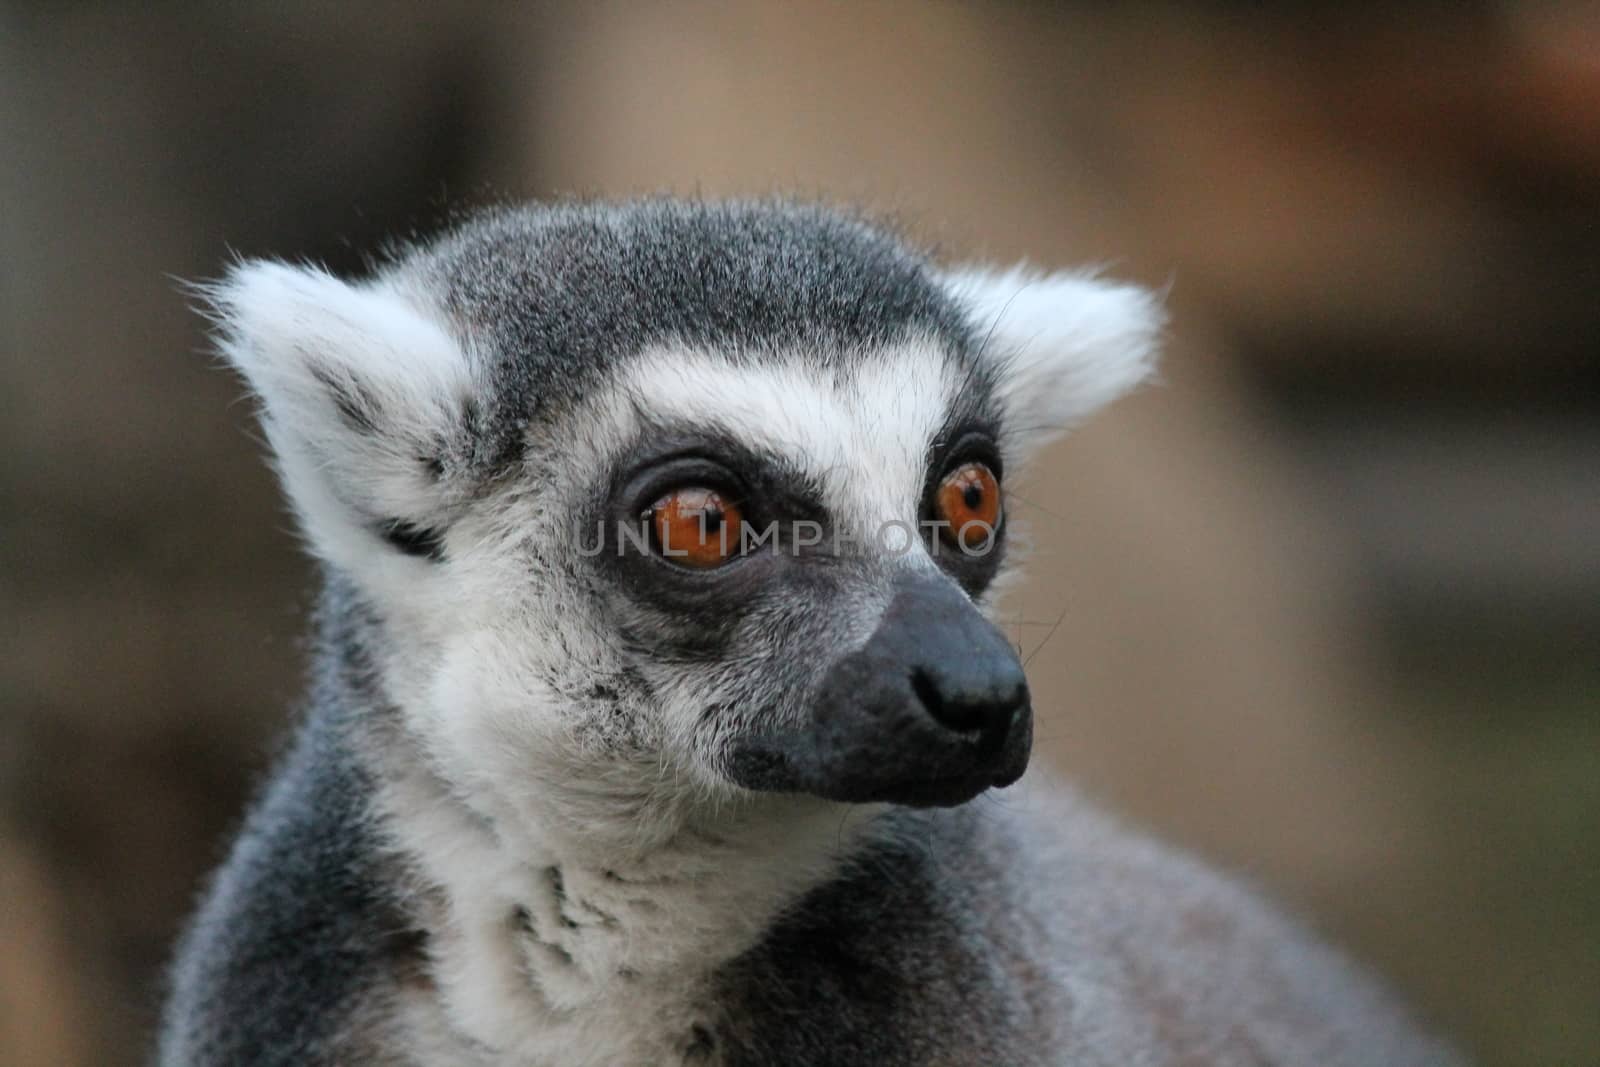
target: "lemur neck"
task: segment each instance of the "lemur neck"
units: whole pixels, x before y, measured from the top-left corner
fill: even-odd
[[[380,646],[374,620],[350,604],[325,603],[323,685],[332,689],[328,703],[343,707],[374,786],[373,813],[402,874],[401,903],[428,937],[432,982],[423,1010],[479,1045],[500,1049],[546,1048],[550,1033],[603,1034],[613,1023],[640,1015],[674,1017],[691,1007],[718,968],[756,944],[780,912],[837,872],[875,811],[804,798],[750,795],[716,800],[613,788],[576,780],[550,798],[548,817],[514,817],[473,803],[439,773],[421,741],[406,728],[405,715],[383,693],[381,667],[365,651]],[[626,768],[616,768],[610,780],[627,779]]]
[[[836,872],[853,847],[858,829],[873,814],[863,809],[843,809],[806,800],[772,798],[717,810],[693,808],[673,812],[669,830],[658,812],[647,846],[619,848],[612,826],[590,841],[535,825],[499,826],[487,823],[443,790],[424,800],[418,779],[383,782],[379,797],[391,837],[410,860],[442,910],[435,916],[475,946],[464,951],[492,956],[509,944],[550,1001],[570,1007],[636,980],[658,977],[675,981],[710,971],[753,945],[778,912]]]
[[[678,825],[668,834],[658,826],[646,848],[618,849],[611,834],[600,834],[592,844],[536,826],[499,827],[487,822],[422,772],[382,780],[377,800],[391,839],[415,873],[414,908],[429,936],[436,1000],[430,1009],[455,1030],[492,1049],[549,1053],[559,1062],[572,1041],[615,1049],[595,1062],[656,1062],[656,1040],[681,1043],[703,1011],[717,970],[756,944],[783,910],[838,872],[871,812],[800,800],[771,798],[721,811],[690,809],[677,813]]]

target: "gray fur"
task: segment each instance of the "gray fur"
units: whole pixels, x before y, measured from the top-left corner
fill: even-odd
[[[178,951],[159,1055],[165,1067],[229,1064],[871,1064],[1160,1065],[1169,1064],[1444,1065],[1455,1061],[1371,980],[1238,886],[1114,823],[1036,772],[1014,789],[946,809],[858,805],[737,785],[728,758],[750,736],[797,738],[836,666],[867,641],[906,582],[942,582],[965,612],[986,604],[1005,557],[940,562],[864,548],[755,559],[700,585],[645,556],[584,555],[581,527],[637,508],[629,479],[684,442],[742,471],[750,494],[847,532],[918,508],[925,478],[971,432],[993,441],[995,468],[1023,462],[1048,421],[1070,422],[1139,380],[1156,317],[1138,295],[1080,277],[965,276],[965,290],[895,238],[857,218],[803,204],[650,202],[501,210],[395,259],[366,286],[249,264],[215,289],[227,352],[257,389],[290,494],[327,569],[316,679],[305,722],[214,881]],[[992,291],[1030,285],[1066,300],[1108,301],[1053,333],[1050,301],[1033,299],[1009,334]],[[828,705],[833,743],[850,745],[848,693]],[[441,354],[399,358],[412,336]],[[1047,334],[1062,351],[1031,350]]]
[[[392,879],[368,812],[372,788],[369,772],[353,754],[351,736],[363,728],[356,715],[382,715],[369,702],[368,664],[356,636],[360,615],[334,581],[326,594],[318,675],[312,693],[313,714],[303,723],[190,926],[178,953],[162,1046],[162,1062],[221,1064],[301,1064],[328,1059],[349,1039],[350,1022],[420,965],[419,935],[388,887]]]

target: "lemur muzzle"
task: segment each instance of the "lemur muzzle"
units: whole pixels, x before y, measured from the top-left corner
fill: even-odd
[[[1013,647],[952,583],[936,576],[905,577],[873,634],[862,647],[842,657],[827,674],[811,706],[808,721],[789,732],[748,739],[737,745],[730,769],[736,780],[754,789],[806,792],[841,801],[878,801],[924,806],[961,804],[989,787],[1013,784],[1025,771],[1031,748],[1031,705],[1023,668]]]

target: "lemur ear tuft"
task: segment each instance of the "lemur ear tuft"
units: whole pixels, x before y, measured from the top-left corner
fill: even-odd
[[[262,422],[277,459],[287,491],[317,552],[345,564],[397,530],[432,530],[449,502],[444,480],[454,458],[465,452],[474,381],[461,346],[404,294],[389,286],[343,281],[322,270],[252,260],[235,266],[221,282],[201,288],[219,325],[219,350],[243,375],[262,402]]]
[[[1140,384],[1153,373],[1164,315],[1156,295],[1141,287],[1107,281],[1082,272],[1039,273],[1020,266],[1007,269],[959,268],[944,276],[949,290],[967,308],[985,360],[995,369],[995,382],[1003,409],[1008,449],[1023,456]]]

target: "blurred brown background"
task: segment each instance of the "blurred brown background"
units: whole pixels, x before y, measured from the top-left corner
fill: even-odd
[[[293,4],[123,5],[12,0],[0,9],[0,751],[0,1064],[138,1063],[148,1047],[165,953],[203,873],[215,861],[297,698],[309,580],[236,382],[216,368],[174,279],[213,276],[231,252],[309,258],[352,271],[388,236],[430,232],[458,206],[524,195],[785,191],[873,205],[949,257],[1089,262],[1170,290],[1173,327],[1164,380],[1057,448],[1019,491],[1040,550],[1009,611],[1036,676],[1044,753],[1108,803],[1266,886],[1392,979],[1487,1064],[1600,1064],[1600,115],[1600,13],[1544,2],[1405,6],[1358,18],[1329,5],[1082,8],[1019,4],[385,6]]]

